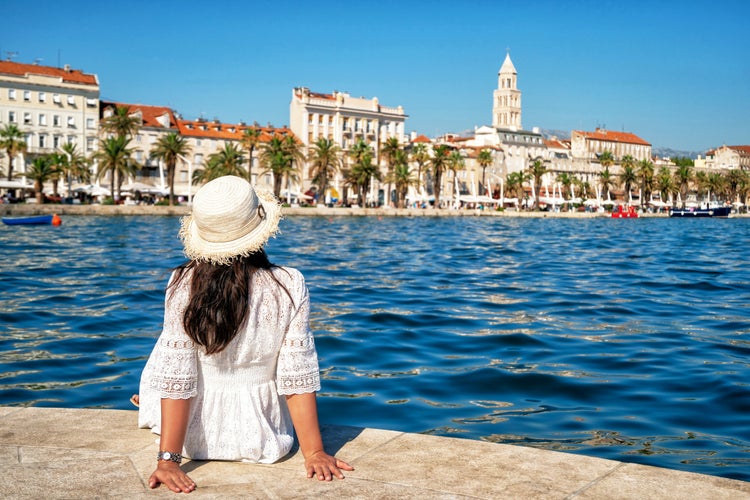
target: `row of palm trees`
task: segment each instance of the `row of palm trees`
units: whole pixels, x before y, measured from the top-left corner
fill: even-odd
[[[640,194],[638,202],[643,210],[657,192],[661,201],[671,200],[673,204],[679,202],[684,209],[689,193],[693,192],[700,198],[714,196],[719,199],[729,201],[741,198],[742,203],[746,203],[750,190],[750,173],[740,169],[735,169],[724,172],[695,171],[693,162],[675,159],[676,167],[661,166],[657,171],[653,162],[647,158],[639,161],[629,155],[623,156],[620,161],[621,171],[618,175],[613,175],[609,168],[615,164],[615,159],[611,152],[605,150],[598,158],[603,168],[599,175],[598,182],[601,187],[601,197],[607,200],[613,188],[622,187],[628,202],[632,202],[632,190],[637,189]],[[537,158],[530,166],[527,172],[516,172],[508,176],[509,189],[523,196],[524,182],[533,181],[535,189],[535,199],[534,208],[538,209],[542,178],[548,171],[544,161]],[[578,188],[582,199],[596,197],[595,187],[589,183],[567,173],[559,173],[555,179],[569,192],[572,185]]]
[[[325,198],[332,181],[339,175],[343,183],[343,199],[348,200],[348,190],[352,189],[360,205],[366,206],[373,181],[387,184],[387,204],[394,202],[400,207],[404,207],[410,186],[434,196],[434,206],[441,206],[443,175],[450,169],[456,179],[457,172],[466,168],[462,153],[448,144],[438,144],[429,149],[425,143],[416,143],[407,151],[394,136],[380,144],[379,155],[384,165],[384,171],[376,164],[374,148],[361,138],[346,152],[330,138],[319,138],[304,155],[303,145],[292,135],[275,135],[265,139],[257,126],[245,130],[240,142],[227,142],[222,149],[208,157],[204,166],[193,172],[191,183],[200,184],[224,175],[238,175],[252,181],[256,149],[262,174],[270,173],[273,178],[273,192],[280,199],[283,183],[298,183],[304,162],[310,166],[310,176],[321,198]],[[657,171],[649,159],[639,161],[628,154],[620,159],[621,173],[613,175],[609,168],[616,164],[612,152],[606,151],[598,155],[602,170],[598,176],[602,199],[608,199],[613,188],[623,187],[629,202],[633,188],[640,190],[639,202],[643,207],[654,193],[659,193],[661,200],[680,199],[684,207],[689,192],[694,191],[700,196],[711,194],[730,201],[740,197],[745,201],[750,191],[750,174],[742,170],[732,170],[726,173],[694,171],[691,162],[680,162],[675,170],[664,166]],[[134,158],[134,149],[129,145],[140,129],[140,120],[125,107],[117,107],[114,113],[102,120],[102,137],[98,151],[88,159],[78,152],[73,144],[62,145],[62,151],[35,157],[25,175],[35,181],[35,190],[39,200],[44,182],[51,181],[56,195],[59,179],[67,179],[69,191],[71,180],[90,183],[90,159],[98,163],[96,178],[100,180],[109,176],[113,192],[119,199],[122,182],[142,168]],[[191,153],[191,146],[182,135],[172,132],[159,137],[150,153],[150,158],[164,162],[166,169],[166,180],[169,187],[169,204],[173,206],[176,166]],[[537,157],[526,170],[510,173],[505,178],[508,193],[520,199],[526,198],[526,185],[532,185],[535,197],[532,209],[539,209],[542,181],[549,172],[546,161]],[[26,150],[23,132],[13,123],[0,129],[0,147],[10,159],[7,178],[12,181],[15,157]],[[591,183],[563,171],[555,179],[568,193],[573,185],[583,200],[598,195]],[[485,170],[494,162],[491,149],[481,149],[476,160],[482,171],[481,186],[485,186]],[[453,198],[458,194],[455,181],[450,191]]]

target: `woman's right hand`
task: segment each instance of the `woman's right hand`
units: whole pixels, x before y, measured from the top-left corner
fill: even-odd
[[[181,469],[177,463],[166,461],[159,461],[156,469],[149,478],[149,487],[153,489],[158,487],[162,483],[166,485],[169,489],[176,493],[191,493],[196,487],[195,482]]]

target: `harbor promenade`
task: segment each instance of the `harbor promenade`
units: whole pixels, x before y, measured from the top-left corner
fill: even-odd
[[[283,216],[377,216],[381,217],[394,216],[417,217],[515,217],[538,218],[583,218],[610,217],[609,213],[585,212],[568,212],[516,211],[512,209],[503,211],[472,209],[417,209],[373,208],[283,207]],[[43,205],[29,204],[0,204],[0,216],[20,216],[50,214],[67,215],[186,215],[191,211],[187,204],[176,206],[134,205],[81,205],[47,204]],[[666,213],[661,214],[643,214],[642,217],[667,217]]]
[[[322,426],[323,436],[328,451],[348,461],[356,470],[346,473],[346,479],[323,482],[305,477],[302,455],[295,449],[285,460],[269,465],[212,461],[184,461],[182,466],[199,486],[189,497],[217,499],[229,498],[274,499],[317,498],[375,499],[676,499],[750,499],[750,483],[735,480],[540,449],[479,441],[356,427]],[[172,498],[176,495],[163,486],[155,490],[148,489],[148,478],[153,469],[158,448],[155,434],[137,427],[137,411],[0,406],[0,499]]]

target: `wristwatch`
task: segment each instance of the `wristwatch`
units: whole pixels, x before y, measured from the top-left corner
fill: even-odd
[[[162,451],[160,450],[157,455],[157,461],[163,460],[164,461],[171,461],[180,464],[182,460],[182,454],[178,453],[166,451]]]

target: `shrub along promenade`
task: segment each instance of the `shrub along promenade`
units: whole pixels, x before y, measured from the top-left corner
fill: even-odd
[[[425,209],[410,208],[404,209],[387,208],[301,207],[285,207],[282,212],[286,216],[379,216],[434,217],[438,216],[449,217],[473,217],[477,216],[500,217],[559,218],[585,218],[610,217],[609,213],[566,211],[555,212],[537,211],[517,211],[513,209],[501,211],[490,209],[462,209],[458,210],[429,208]],[[191,208],[186,204],[174,206],[138,205],[102,205],[96,204],[86,205],[50,204],[39,205],[33,204],[0,204],[0,216],[17,216],[51,214],[66,215],[187,215]],[[655,214],[640,214],[641,217],[667,217],[667,213]]]

